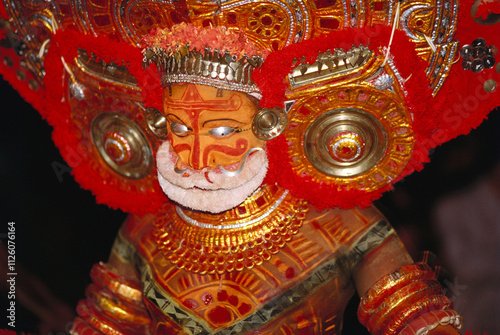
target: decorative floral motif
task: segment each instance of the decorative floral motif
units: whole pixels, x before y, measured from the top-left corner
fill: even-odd
[[[487,45],[485,39],[481,38],[477,38],[469,45],[464,45],[461,49],[460,54],[463,59],[462,66],[464,70],[470,70],[475,73],[479,73],[484,69],[490,69],[495,65],[496,61],[494,57],[498,52],[498,48],[493,45]]]
[[[145,48],[156,47],[162,48],[169,53],[174,52],[185,46],[192,50],[196,50],[201,51],[208,46],[212,49],[227,51],[232,55],[237,55],[241,57],[244,55],[251,57],[258,55],[265,57],[269,54],[269,51],[263,49],[261,50],[257,49],[254,44],[249,42],[247,38],[244,34],[229,30],[224,27],[216,27],[209,29],[200,29],[191,24],[182,23],[171,28],[161,29],[157,29],[143,39],[143,45]]]

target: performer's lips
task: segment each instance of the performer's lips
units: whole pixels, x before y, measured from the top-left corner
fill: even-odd
[[[197,187],[198,186],[194,186],[193,189],[198,190],[205,191],[209,191],[209,190]]]
[[[210,189],[202,188],[197,186],[193,186],[191,189],[203,191],[210,192],[224,190],[221,188],[214,189]]]

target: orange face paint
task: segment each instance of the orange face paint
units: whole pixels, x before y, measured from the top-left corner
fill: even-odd
[[[239,163],[249,149],[263,146],[264,142],[256,138],[251,131],[251,127],[254,115],[258,112],[258,107],[245,93],[219,89],[209,86],[190,84],[168,86],[164,92],[164,113],[169,123],[169,138],[172,147],[179,157],[181,163],[196,170],[207,168],[215,168],[219,166],[230,167]]]

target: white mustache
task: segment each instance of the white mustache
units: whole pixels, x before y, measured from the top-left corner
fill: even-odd
[[[219,168],[223,174],[230,177],[235,177],[239,175],[243,170],[250,154],[257,151],[262,151],[263,149],[258,147],[254,147],[254,148],[249,149],[241,161],[241,163],[237,170],[231,171],[226,169],[221,165],[218,166],[218,170]],[[191,169],[182,169],[178,168],[179,158],[178,158],[174,168],[175,173],[181,175],[186,172],[190,170]]]
[[[238,176],[232,177],[225,175],[220,168],[196,170],[189,168],[181,175],[174,171],[176,165],[180,163],[179,158],[171,148],[170,142],[166,141],[160,145],[157,154],[157,160],[158,180],[165,194],[173,201],[192,209],[217,213],[233,208],[241,203],[261,185],[267,172],[268,164],[265,149],[251,149],[252,155],[246,153],[240,161],[224,169],[237,173],[241,170]],[[187,166],[179,165],[177,170],[184,170]],[[237,167],[237,171],[231,171]]]

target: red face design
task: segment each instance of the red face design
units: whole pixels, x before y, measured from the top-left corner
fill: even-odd
[[[169,123],[169,138],[172,147],[179,157],[181,163],[196,170],[200,170],[205,168],[230,167],[239,163],[250,148],[263,147],[264,141],[258,140],[251,131],[252,120],[258,109],[257,105],[244,93],[214,88],[209,86],[190,84],[181,84],[165,88],[164,95],[164,113]]]

